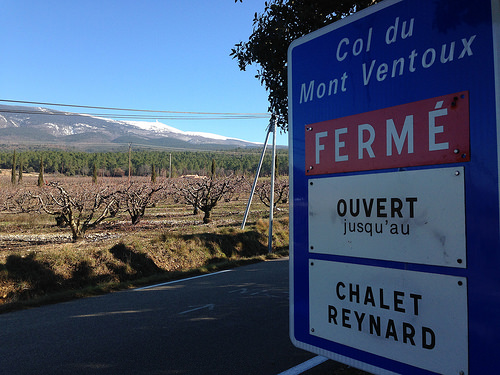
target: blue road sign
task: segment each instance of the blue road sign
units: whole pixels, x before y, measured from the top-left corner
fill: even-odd
[[[496,0],[421,0],[387,0],[297,40],[290,45],[288,60],[291,218],[290,223],[291,277],[290,336],[296,346],[377,374],[484,374],[497,372],[498,343],[500,339],[500,213],[499,170],[500,150],[500,1]]]

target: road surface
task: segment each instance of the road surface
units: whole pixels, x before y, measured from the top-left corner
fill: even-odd
[[[245,374],[278,374],[315,356],[293,347],[288,337],[288,261],[284,259],[246,266],[220,273],[143,289],[132,290],[0,315],[0,372],[7,374]]]
[[[277,375],[318,356],[293,347],[288,336],[288,258],[255,264],[221,272],[153,286],[0,315],[0,373],[12,375],[21,374],[107,374],[176,374],[240,374]],[[303,374],[312,375],[341,373],[347,375],[344,367],[330,360]]]

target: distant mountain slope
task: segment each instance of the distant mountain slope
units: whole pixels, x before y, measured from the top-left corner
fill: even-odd
[[[15,145],[27,146],[31,145],[66,146],[85,150],[96,147],[105,148],[114,145],[132,143],[147,146],[156,146],[186,149],[222,149],[240,147],[255,147],[260,145],[255,143],[214,134],[197,132],[185,132],[160,122],[120,121],[91,116],[53,110],[40,107],[33,107],[0,105],[0,146]]]

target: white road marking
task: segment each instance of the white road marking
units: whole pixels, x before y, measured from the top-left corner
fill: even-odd
[[[183,279],[176,280],[168,282],[157,284],[139,288],[134,289],[135,291],[139,291],[153,288],[167,285],[186,281],[204,277],[211,276],[227,272],[231,272],[233,270],[225,270],[217,272],[196,276],[192,277]]]
[[[185,314],[199,310],[207,308],[209,310],[213,310],[215,306],[214,304],[207,304],[202,306],[201,306],[190,309],[179,313],[177,314],[180,315]]]
[[[277,375],[299,375],[308,370],[328,360],[329,359],[321,356],[317,356],[313,358],[296,366],[285,371]]]

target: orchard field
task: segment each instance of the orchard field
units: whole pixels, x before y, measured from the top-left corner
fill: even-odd
[[[38,186],[39,175],[35,173],[23,173],[22,181],[13,183],[10,170],[3,170],[0,177],[0,307],[5,310],[22,306],[61,300],[177,277],[187,272],[202,272],[227,267],[232,263],[253,260],[267,256],[270,178],[260,178],[245,229],[240,228],[254,177],[210,174],[206,176],[190,175],[171,178],[160,176],[126,177],[67,176],[60,174],[44,174],[43,186]],[[278,177],[275,188],[276,206],[274,217],[273,256],[288,254],[288,177]]]

